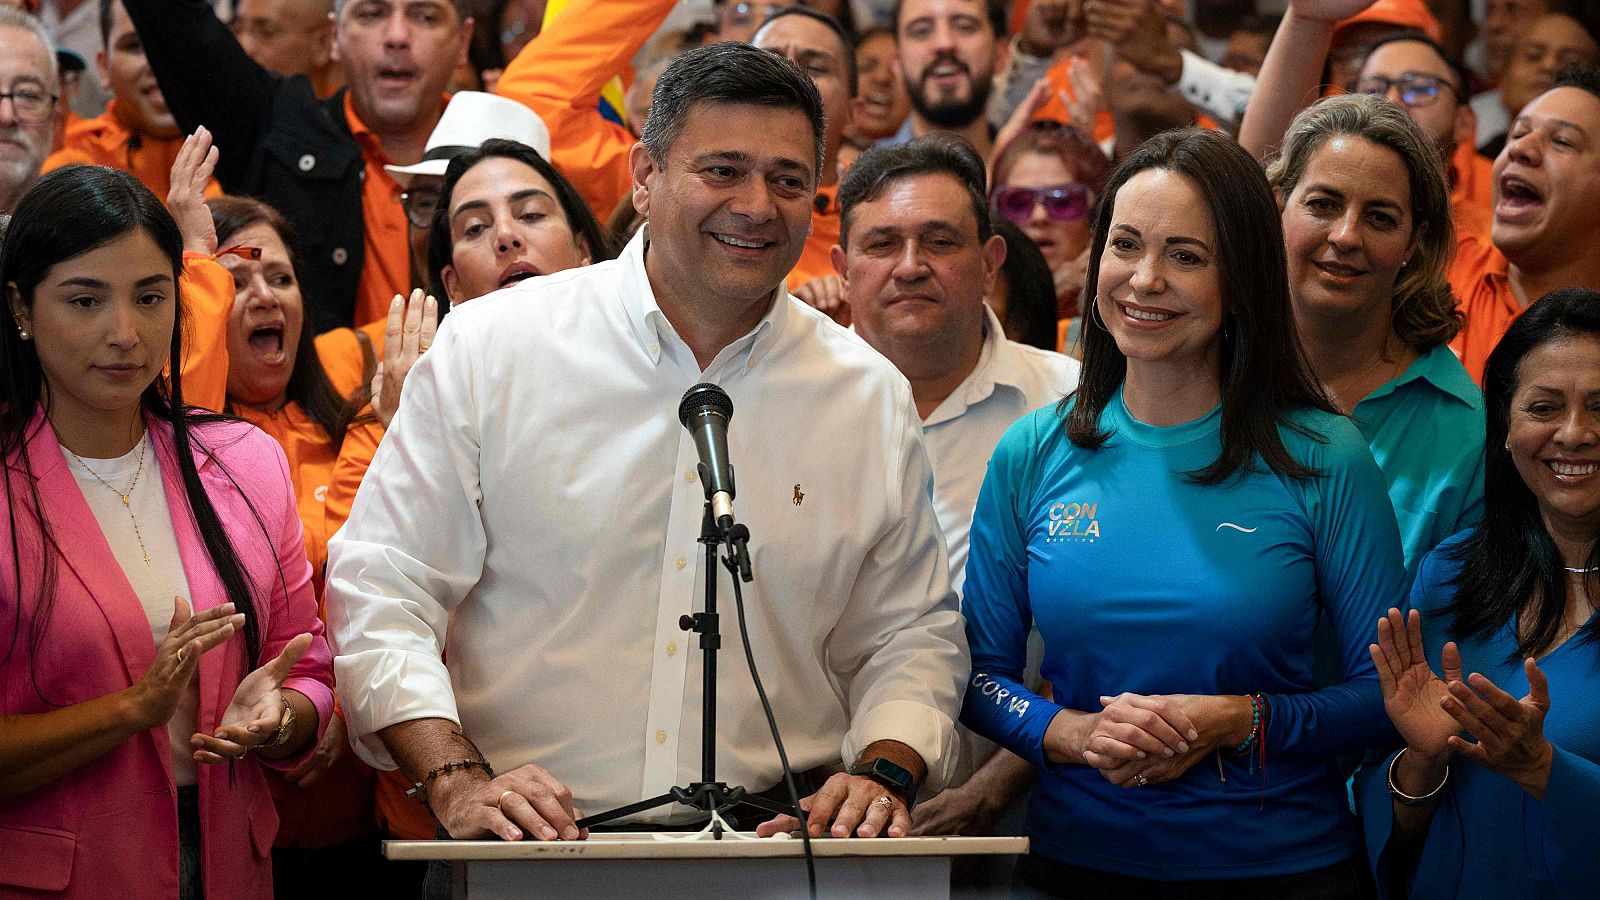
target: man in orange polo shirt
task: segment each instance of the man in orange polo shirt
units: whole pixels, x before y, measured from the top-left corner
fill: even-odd
[[[305,76],[280,77],[254,61],[204,3],[169,0],[124,0],[161,88],[179,124],[187,130],[203,124],[211,130],[222,153],[217,178],[228,191],[256,196],[279,210],[295,227],[303,263],[308,318],[315,333],[383,318],[393,295],[411,286],[406,224],[399,187],[383,166],[417,163],[445,104],[444,90],[456,66],[465,62],[473,22],[453,0],[340,0],[336,3],[335,42],[348,86],[320,101]]]
[[[794,295],[847,324],[850,307],[843,302],[839,279],[829,256],[840,237],[839,209],[836,198],[839,183],[838,154],[858,90],[858,77],[854,47],[838,23],[826,14],[795,5],[779,11],[757,30],[751,44],[789,59],[811,78],[822,98],[826,119],[823,141],[823,160],[809,235],[800,258],[788,277],[787,286]]]
[[[183,144],[183,135],[166,104],[145,55],[140,39],[120,0],[101,0],[101,32],[104,44],[96,59],[100,84],[113,98],[102,115],[73,122],[66,130],[64,146],[46,159],[41,170],[47,172],[71,164],[103,165],[127,171],[158,196],[165,197],[170,189],[170,172]],[[221,192],[214,182],[207,189],[208,196]]]
[[[1513,121],[1505,148],[1495,162],[1492,245],[1463,239],[1450,279],[1467,321],[1452,345],[1473,379],[1481,382],[1485,361],[1506,330],[1528,305],[1551,291],[1567,287],[1600,288],[1600,237],[1595,229],[1593,212],[1600,199],[1600,67],[1577,63],[1562,70],[1552,88],[1531,101]]]

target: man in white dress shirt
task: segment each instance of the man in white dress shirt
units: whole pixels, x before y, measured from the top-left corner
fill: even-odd
[[[906,799],[875,781],[887,768],[908,774],[931,794],[955,768],[954,720],[970,663],[930,493],[930,469],[911,392],[904,379],[864,342],[780,291],[806,239],[821,158],[822,110],[814,85],[786,59],[743,45],[719,44],[682,55],[660,76],[642,143],[633,149],[634,202],[649,222],[616,260],[521,283],[452,312],[408,379],[401,410],[375,458],[346,527],[330,544],[328,612],[344,711],[359,755],[374,765],[406,770],[452,837],[579,838],[577,809],[592,813],[652,797],[699,775],[700,656],[677,620],[703,606],[702,503],[695,444],[675,415],[683,391],[700,381],[719,382],[736,405],[727,443],[738,477],[737,516],[750,530],[755,582],[744,587],[750,640],[794,769],[844,762],[873,775],[835,774],[807,803],[814,833],[900,836],[911,829]],[[782,771],[733,628],[727,627],[719,671],[718,777],[758,792],[779,783]],[[673,806],[632,822],[684,824],[696,811]],[[761,827],[766,835],[791,825],[782,817]]]
[[[963,582],[970,524],[991,453],[1006,429],[1028,412],[1055,402],[1077,385],[1079,366],[1074,359],[1007,340],[998,317],[985,303],[1006,255],[1005,241],[992,230],[982,161],[967,144],[938,132],[903,145],[872,147],[858,158],[841,186],[841,244],[832,250],[856,331],[909,379],[932,463],[936,514],[947,541],[953,581],[958,591]],[[948,789],[917,808],[915,826],[922,833],[984,833],[1033,780],[1030,764],[962,728],[963,756]]]

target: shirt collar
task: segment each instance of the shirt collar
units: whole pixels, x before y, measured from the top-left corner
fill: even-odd
[[[656,366],[661,363],[663,342],[667,339],[683,342],[661,309],[654,295],[645,266],[645,253],[649,243],[647,223],[640,228],[618,257],[624,269],[626,280],[633,286],[632,295],[624,297],[635,339],[641,349]],[[791,301],[781,285],[775,288],[768,311],[754,329],[720,351],[710,370],[744,352],[743,368],[751,368],[770,350],[776,336],[781,333],[789,318]]]
[[[1401,374],[1382,385],[1361,401],[1363,403],[1384,397],[1415,381],[1423,381],[1445,394],[1455,398],[1470,407],[1476,408],[1482,402],[1480,390],[1471,380],[1457,358],[1447,345],[1441,344],[1420,355]]]
[[[984,304],[984,336],[979,358],[971,373],[961,383],[923,422],[925,428],[958,418],[974,406],[989,398],[999,386],[1019,387],[1022,373],[999,319],[988,305]]]

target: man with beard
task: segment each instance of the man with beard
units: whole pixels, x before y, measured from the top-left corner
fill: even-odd
[[[886,143],[899,144],[935,131],[948,131],[963,137],[985,159],[992,149],[992,134],[985,114],[995,73],[998,45],[1006,30],[1005,8],[991,0],[899,0],[894,11],[897,64],[913,109],[901,130]]]
[[[47,172],[71,164],[101,165],[128,171],[160,198],[167,195],[171,185],[170,171],[183,144],[183,135],[167,106],[148,63],[138,34],[120,0],[100,0],[103,48],[96,57],[100,85],[113,97],[102,115],[74,122],[67,127],[63,147],[46,158],[42,171]],[[213,181],[206,189],[209,196],[221,193]]]
[[[9,7],[0,7],[0,94],[4,95],[0,100],[0,214],[9,213],[37,176],[50,147],[53,112],[59,89],[55,54],[39,22],[27,13]]]

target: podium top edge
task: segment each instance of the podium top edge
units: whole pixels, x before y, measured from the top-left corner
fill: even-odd
[[[469,861],[591,859],[695,859],[803,857],[803,842],[797,838],[775,838],[748,840],[731,838],[686,840],[687,834],[674,833],[615,833],[592,835],[587,841],[561,842],[483,840],[383,841],[383,853],[390,860],[460,860]],[[899,838],[814,838],[811,843],[815,858],[1015,855],[1028,853],[1029,841],[1024,837],[978,837],[936,836]]]

